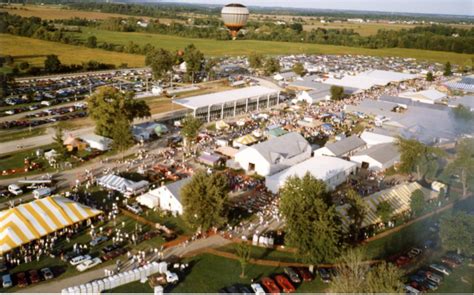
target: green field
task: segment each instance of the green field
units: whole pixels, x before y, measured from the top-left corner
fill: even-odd
[[[246,40],[224,41],[201,39],[186,38],[166,35],[143,33],[130,33],[100,30],[92,28],[83,28],[82,33],[77,33],[76,36],[84,40],[91,35],[96,35],[99,43],[104,42],[126,45],[131,41],[142,46],[149,43],[156,47],[160,47],[170,50],[174,50],[181,49],[191,43],[195,44],[198,48],[206,54],[211,56],[236,55],[244,55],[254,52],[273,55],[284,54],[298,54],[302,53],[313,54],[353,54],[358,55],[391,56],[408,57],[444,63],[449,60],[452,63],[470,65],[474,55],[449,52],[433,51],[414,49],[393,48],[383,49],[373,49],[328,45],[299,43],[264,41]]]
[[[15,61],[27,61],[36,66],[42,66],[46,55],[50,54],[54,54],[58,55],[61,62],[65,64],[80,64],[92,60],[104,63],[113,64],[117,66],[123,63],[127,63],[131,67],[139,67],[144,66],[144,56],[113,52],[98,49],[94,49],[64,44],[56,42],[52,42],[6,34],[0,34],[0,55],[11,55],[15,57]]]

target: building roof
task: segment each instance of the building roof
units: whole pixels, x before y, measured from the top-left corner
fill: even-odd
[[[30,242],[69,226],[97,215],[103,211],[94,209],[62,197],[48,197],[23,204],[6,210],[0,211],[0,255],[22,245]]]
[[[183,186],[190,182],[191,178],[192,177],[188,177],[166,185],[165,186],[174,197],[180,202],[181,202],[181,194],[180,192]]]
[[[273,138],[255,145],[243,149],[242,152],[250,148],[254,149],[259,153],[270,163],[276,163],[280,158],[288,159],[301,154],[310,147],[309,143],[306,140],[302,135],[296,132],[291,132],[275,138]]]
[[[399,97],[386,95],[382,95],[379,99],[380,101],[406,105],[407,106],[414,106],[433,109],[441,110],[446,109],[447,105],[440,104],[428,103],[419,101],[404,97]]]
[[[366,143],[356,135],[351,136],[343,139],[339,141],[333,142],[335,143],[326,144],[325,147],[331,151],[336,157],[341,156],[347,153],[363,146],[367,144]]]
[[[279,90],[274,89],[262,86],[254,86],[250,87],[235,89],[214,93],[202,95],[194,96],[186,98],[173,100],[172,102],[194,110],[203,107],[207,107],[211,105],[218,105],[232,102],[244,99],[277,94]]]
[[[363,156],[361,155],[367,156],[373,159],[382,164],[383,164],[387,163],[400,156],[400,153],[398,147],[393,143],[383,143],[385,144],[381,144],[375,145],[365,150],[360,151],[353,155],[356,156]]]
[[[288,178],[292,176],[302,177],[308,172],[313,176],[318,179],[325,181],[330,179],[341,172],[346,171],[353,168],[356,164],[355,163],[338,158],[329,156],[314,156],[289,168],[271,176],[266,177],[270,180],[278,180],[280,183]]]
[[[433,89],[429,89],[427,90],[416,92],[408,92],[400,93],[399,96],[402,97],[408,98],[413,100],[417,100],[417,99],[434,102],[438,102],[447,96],[446,94],[437,90]]]
[[[368,146],[371,146],[386,143],[395,142],[396,138],[391,136],[374,132],[366,131],[364,131],[360,136],[361,139],[365,141]]]
[[[398,82],[406,80],[413,79],[417,77],[416,75],[409,74],[390,71],[374,70],[360,73],[354,76],[346,76],[341,79],[329,78],[323,82],[327,84],[340,86],[345,87],[350,87],[365,90],[372,88],[374,86],[384,86],[392,82]]]

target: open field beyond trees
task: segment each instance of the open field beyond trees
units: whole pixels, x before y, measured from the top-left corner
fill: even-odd
[[[140,67],[144,66],[144,56],[115,52],[76,46],[30,38],[17,36],[6,34],[0,34],[0,55],[10,55],[14,57],[16,61],[27,61],[36,66],[43,66],[43,62],[46,56],[50,54],[56,54],[62,63],[67,64],[80,64],[92,60],[104,63],[118,65],[123,63],[127,63],[129,67]]]
[[[156,47],[160,47],[170,50],[175,50],[182,49],[191,43],[206,54],[214,56],[233,55],[243,55],[255,52],[272,55],[285,54],[300,54],[304,53],[311,54],[350,54],[361,55],[409,57],[418,59],[444,63],[448,61],[457,64],[469,65],[472,63],[471,59],[474,55],[448,52],[398,48],[376,49],[360,48],[340,46],[316,44],[281,42],[249,40],[223,41],[177,37],[176,36],[144,33],[130,33],[100,30],[91,28],[83,28],[81,33],[77,33],[77,37],[84,40],[93,35],[97,37],[99,43],[105,42],[125,45],[131,42],[142,46],[149,43]]]

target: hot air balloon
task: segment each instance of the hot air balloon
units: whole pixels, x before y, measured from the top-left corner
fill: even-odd
[[[221,12],[222,18],[225,25],[230,31],[233,38],[235,40],[237,36],[238,31],[246,25],[249,15],[249,11],[247,7],[241,4],[232,3],[224,6]]]

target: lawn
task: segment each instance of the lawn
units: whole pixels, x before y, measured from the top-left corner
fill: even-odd
[[[76,36],[84,40],[94,34],[97,38],[99,43],[106,42],[125,45],[131,41],[142,46],[149,43],[157,47],[161,47],[170,50],[176,50],[181,49],[192,43],[207,55],[215,56],[232,55],[244,55],[252,52],[256,52],[273,55],[282,54],[296,54],[300,53],[317,54],[355,54],[379,56],[397,56],[406,58],[408,57],[444,63],[444,62],[449,61],[456,64],[466,64],[470,65],[471,59],[474,55],[449,52],[433,51],[414,49],[395,48],[381,49],[373,49],[328,45],[302,43],[280,42],[248,40],[222,41],[206,39],[198,39],[188,38],[166,35],[143,33],[135,33],[119,32],[100,30],[92,28],[83,28],[81,33],[76,33]]]
[[[31,62],[35,65],[41,65],[46,55],[53,54],[58,55],[61,62],[65,64],[80,64],[92,60],[109,64],[113,64],[117,66],[123,63],[127,63],[131,67],[139,67],[144,66],[144,56],[121,53],[70,45],[56,42],[45,41],[37,39],[22,37],[6,34],[0,34],[0,55],[11,55],[17,59]]]
[[[36,155],[35,154],[36,150],[41,149],[46,150],[52,148],[52,145],[45,145],[47,146],[42,146],[38,148],[30,149],[19,152],[8,154],[4,154],[0,155],[0,171],[10,169],[17,169],[21,168],[21,170],[24,166],[24,159],[27,158],[36,159]],[[45,164],[42,160],[38,161],[43,164]]]
[[[271,260],[279,261],[284,262],[300,262],[297,258],[294,253],[288,252],[278,251],[274,249],[255,246],[251,246],[251,257],[256,259]],[[236,244],[232,244],[225,246],[218,249],[219,250],[236,254],[236,250],[235,248]]]
[[[176,217],[168,214],[161,211],[146,210],[142,217],[152,222],[161,224],[176,232],[178,235],[185,234],[192,234],[193,232],[185,223],[181,216]]]

